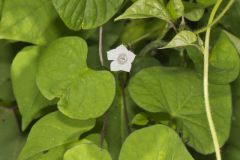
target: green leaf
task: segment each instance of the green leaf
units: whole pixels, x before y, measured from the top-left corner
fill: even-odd
[[[50,0],[42,0],[38,1],[26,0],[23,1],[19,0],[8,0],[4,2],[2,13],[2,18],[0,24],[0,39],[9,39],[18,41],[22,41],[37,44],[44,44],[55,39],[61,35],[64,35],[69,32],[64,28],[58,19],[58,16]]]
[[[9,101],[14,101],[14,96],[12,90],[12,86],[10,78],[10,66],[12,66],[8,63],[1,63],[0,61],[0,76],[1,74],[0,81],[0,100]]]
[[[37,89],[36,79],[37,61],[40,53],[41,47],[31,46],[25,48],[21,51],[18,53],[13,62],[11,72],[14,92],[18,105],[18,107],[22,116],[22,129],[24,130],[28,126],[30,122],[36,118],[37,118],[42,115],[41,113],[43,109],[52,104],[53,103],[43,97],[38,88]]]
[[[176,20],[180,17],[184,15],[184,6],[182,2],[182,0],[170,0],[167,5],[167,8],[172,18],[172,19]]]
[[[72,142],[77,141],[80,136],[80,135],[94,127],[96,121],[92,120],[88,120],[84,121],[70,119],[66,117],[59,112],[54,112],[47,115],[38,121],[32,128],[28,136],[27,142],[26,143],[18,158],[18,160],[24,160],[29,159],[34,156],[40,153],[45,152],[52,149]]]
[[[12,87],[10,73],[10,69],[12,60],[14,56],[14,51],[13,53],[12,47],[8,42],[4,40],[0,40],[0,75],[0,100],[7,101],[14,101],[15,99],[12,91]]]
[[[211,83],[220,84],[227,84],[235,80],[239,74],[240,61],[238,52],[237,47],[239,47],[237,43],[239,43],[234,39],[233,38],[235,37],[230,37],[228,33],[224,31],[220,31],[220,35],[218,31],[219,36],[211,51],[209,61],[209,80]],[[188,50],[188,54],[193,61],[197,70],[200,74],[202,74],[203,68],[203,54],[197,49],[193,47],[188,47],[187,50]]]
[[[209,75],[210,79],[210,82],[218,84],[223,84],[231,82],[236,79],[239,73],[240,68],[240,61],[238,53],[234,45],[230,40],[228,36],[225,32],[221,32],[220,36],[215,44],[212,49],[210,54],[210,71]]]
[[[189,31],[185,31],[187,30],[183,31],[182,31],[177,34],[166,46],[161,49],[169,48],[184,47],[184,46],[193,45],[191,44],[197,41],[197,37],[193,32]]]
[[[23,136],[20,132],[17,119],[16,118],[13,110],[0,108],[0,145],[0,159],[3,160],[16,160],[19,153],[23,145],[24,141],[25,140]]]
[[[106,129],[106,140],[108,144],[108,149],[111,155],[113,160],[118,160],[120,149],[121,151],[122,144],[128,135],[129,133],[130,124],[128,124],[129,128],[127,127],[127,123],[131,123],[130,122],[132,118],[135,113],[136,106],[132,101],[126,89],[123,89],[117,86],[117,93],[114,101],[107,113],[108,119],[108,126]],[[127,122],[126,121],[126,111],[128,114],[128,118],[129,122]],[[119,86],[121,82],[117,81]],[[126,110],[124,109],[124,105],[126,105]]]
[[[184,14],[185,18],[191,21],[199,21],[203,16],[204,15],[205,7],[196,3],[186,2],[184,2],[185,13]]]
[[[150,68],[144,69],[136,74],[131,80],[129,86],[130,95],[137,104],[142,108],[150,112],[161,112],[168,113],[176,123],[178,130],[182,133],[183,137],[188,143],[192,147],[197,151],[201,153],[206,154],[214,152],[212,141],[205,112],[205,107],[204,103],[202,81],[195,72],[187,69],[175,68],[152,67]],[[214,85],[212,84],[209,86],[210,90],[210,99],[212,110],[213,118],[216,128],[221,147],[225,142],[229,136],[231,113],[231,97],[229,85]]]
[[[97,144],[99,143],[100,135],[98,134],[91,134],[83,139],[79,140],[76,141],[71,143],[59,146],[51,149],[46,152],[43,152],[29,159],[34,160],[62,160],[65,152],[73,147],[77,146],[81,144],[85,144],[92,145]],[[103,147],[106,148],[106,143],[104,140],[104,144]]]
[[[138,125],[143,126],[148,124],[149,120],[148,121],[148,116],[143,112],[136,114],[131,123],[133,125]]]
[[[159,66],[160,64],[160,62],[155,58],[151,56],[145,56],[143,57],[137,56],[134,61],[132,65],[131,74],[132,75],[133,75],[140,71],[141,69],[150,67],[155,66]]]
[[[166,21],[169,22],[171,21],[171,17],[165,5],[163,0],[138,0],[123,13],[123,14],[116,18],[116,20],[127,19],[136,19],[145,18],[149,18],[153,17],[161,19]]]
[[[117,11],[120,7],[123,1],[124,0],[52,0],[53,3],[60,16],[64,22],[69,28],[73,30],[88,29],[95,28],[107,22]]]
[[[70,149],[66,152],[65,152],[63,160],[78,160],[82,159],[87,160],[111,160],[111,157],[107,150],[99,148],[97,145],[91,144],[81,144],[79,145],[74,147]]]
[[[238,52],[239,56],[240,54],[240,39],[234,35],[226,31],[223,32],[228,36],[229,39],[233,44]]]
[[[72,118],[79,119],[84,119],[95,118],[101,116],[110,106],[114,98],[115,92],[115,81],[113,76],[110,72],[106,71],[95,71],[87,67],[86,61],[87,57],[87,46],[86,42],[82,39],[78,37],[66,37],[57,40],[52,43],[44,50],[39,59],[39,62],[37,76],[37,84],[41,92],[44,96],[50,100],[55,98],[59,98],[58,105],[59,110],[66,115]]]
[[[240,157],[240,145],[239,141],[240,127],[240,77],[238,77],[236,81],[233,82],[231,87],[232,87],[233,106],[232,127],[231,125],[231,128],[230,137],[225,148],[224,147],[223,154],[224,160],[238,160]]]
[[[138,20],[134,20],[127,24],[122,35],[121,39],[124,44],[133,44],[140,41],[144,39],[150,39],[148,38],[154,39],[159,37],[163,37],[169,29],[169,24],[164,21],[157,19],[142,19]],[[129,36],[130,35],[132,36]]]
[[[196,0],[197,2],[198,3],[207,7],[208,6],[210,6],[216,3],[216,0]]]
[[[1,22],[2,10],[3,4],[3,0],[0,0],[0,20]]]
[[[240,9],[239,11],[240,5],[240,0],[235,0],[233,5],[232,6],[224,16],[221,20],[220,23],[229,31],[238,37],[240,37],[239,27],[240,21],[239,16],[240,18]]]
[[[121,151],[119,160],[128,160],[126,159],[135,160],[152,160],[156,159],[163,160],[194,160],[188,152],[181,140],[178,136],[173,130],[166,126],[160,125],[153,125],[155,126],[148,127],[134,132],[128,137],[124,143]]]

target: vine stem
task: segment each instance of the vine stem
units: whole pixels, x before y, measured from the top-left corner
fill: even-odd
[[[213,119],[211,111],[211,108],[209,98],[209,84],[208,80],[209,66],[209,51],[210,41],[211,27],[209,27],[206,31],[205,41],[204,56],[204,75],[203,79],[204,83],[203,85],[204,89],[204,94],[205,108],[209,126],[212,138],[215,151],[216,157],[217,160],[221,160],[221,153],[217,135],[216,130]],[[216,13],[222,2],[222,0],[217,0],[216,4],[215,4],[213,9],[210,15],[209,22],[208,20],[208,25],[212,24],[213,21]]]
[[[218,22],[225,14],[230,8],[233,4],[235,1],[236,0],[229,0],[229,1],[222,11],[212,22],[213,23],[211,23],[204,27],[195,31],[194,32],[194,33],[199,34],[204,32],[208,29],[210,28]]]
[[[103,46],[102,48],[103,44],[103,28],[102,25],[99,29],[99,56],[100,62],[102,67],[104,67],[103,51]]]
[[[104,67],[105,66],[103,56],[103,29],[102,25],[99,29],[99,59],[102,67]],[[103,144],[105,136],[106,129],[108,124],[108,113],[106,112],[103,117],[104,118],[103,122],[103,126],[102,126],[100,138],[99,143],[99,147],[102,148],[103,148]]]

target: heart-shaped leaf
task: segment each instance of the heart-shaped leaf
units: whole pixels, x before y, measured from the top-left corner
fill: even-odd
[[[74,30],[87,29],[95,28],[103,24],[111,18],[117,11],[121,5],[123,1],[124,0],[52,0],[53,3],[60,16],[64,22],[69,28]]]
[[[37,89],[36,78],[37,62],[40,52],[40,47],[32,46],[34,47],[28,47],[19,52],[15,58],[12,65],[12,71],[11,71],[14,93],[15,94],[19,109],[21,113],[22,117],[22,127],[23,131],[29,124],[32,120],[40,116],[40,112],[49,105],[53,104],[50,101],[43,97],[38,88]]]
[[[67,37],[56,40],[52,43],[44,50],[39,59],[39,62],[37,76],[37,83],[43,95],[49,99],[59,98],[58,107],[61,112],[68,116],[72,118],[79,119],[84,119],[95,118],[102,115],[110,106],[113,100],[115,93],[115,80],[113,76],[110,72],[106,71],[95,71],[87,67],[86,61],[87,57],[87,46],[86,42],[82,39],[78,37]]]
[[[203,94],[203,86],[202,81],[195,72],[187,69],[175,68],[154,67],[141,70],[131,79],[129,87],[130,94],[134,101],[142,108],[150,112],[164,112],[169,114],[176,123],[178,130],[182,133],[183,137],[188,143],[192,147],[200,153],[206,154],[214,152],[212,141],[205,112],[205,108]],[[210,85],[210,101],[212,110],[213,118],[216,128],[220,145],[222,146],[229,136],[231,113],[231,97],[229,85]]]
[[[197,41],[197,37],[193,32],[189,31],[181,31],[164,47],[161,49],[167,48],[171,48],[182,47],[190,45],[193,45],[191,44]]]
[[[190,155],[181,140],[178,136],[173,130],[166,126],[160,125],[155,125],[153,126],[138,130],[134,132],[128,137],[124,143],[121,151],[119,160],[127,160],[125,159],[134,160],[153,160],[157,159],[162,160],[193,160],[192,156]]]
[[[28,136],[27,142],[26,143],[18,158],[18,160],[24,160],[29,159],[34,156],[38,154],[66,144],[77,141],[79,139],[80,135],[94,127],[96,121],[92,120],[88,120],[84,121],[70,119],[65,116],[59,112],[58,111],[49,114],[44,117],[37,122],[32,128]]]

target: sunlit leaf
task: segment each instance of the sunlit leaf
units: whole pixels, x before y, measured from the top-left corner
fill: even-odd
[[[87,46],[86,42],[82,39],[78,37],[66,37],[57,40],[50,44],[42,53],[39,59],[38,69],[37,76],[37,83],[40,90],[43,95],[50,100],[55,98],[59,98],[58,105],[58,109],[63,113],[68,116],[72,118],[79,119],[84,119],[95,118],[101,116],[110,106],[114,98],[115,92],[115,81],[113,76],[110,72],[106,71],[96,71],[91,69],[87,67],[86,61],[87,57]]]
[[[128,159],[135,160],[152,160],[156,159],[163,160],[193,160],[192,156],[190,155],[181,140],[176,133],[172,129],[162,125],[156,125],[149,127],[136,131],[129,136],[124,143],[121,151],[119,160],[124,160]]]
[[[186,143],[199,152],[205,154],[214,152],[214,150],[206,116],[204,103],[202,81],[195,72],[187,69],[176,68],[150,67],[139,72],[131,79],[129,87],[130,94],[134,101],[142,108],[150,112],[162,112],[167,113],[172,117],[172,121],[175,121],[179,132],[182,133],[184,139],[189,143]],[[216,127],[220,145],[222,146],[226,141],[229,135],[231,115],[231,104],[230,87],[227,85],[214,85],[212,84],[209,86],[210,90],[210,99],[214,122]]]

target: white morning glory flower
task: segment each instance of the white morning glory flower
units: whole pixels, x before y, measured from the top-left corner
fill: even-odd
[[[108,60],[110,60],[112,61],[110,66],[110,70],[113,71],[123,71],[130,72],[132,64],[132,63],[134,60],[136,55],[132,52],[127,49],[124,45],[121,45],[116,48],[109,51],[107,53]]]

